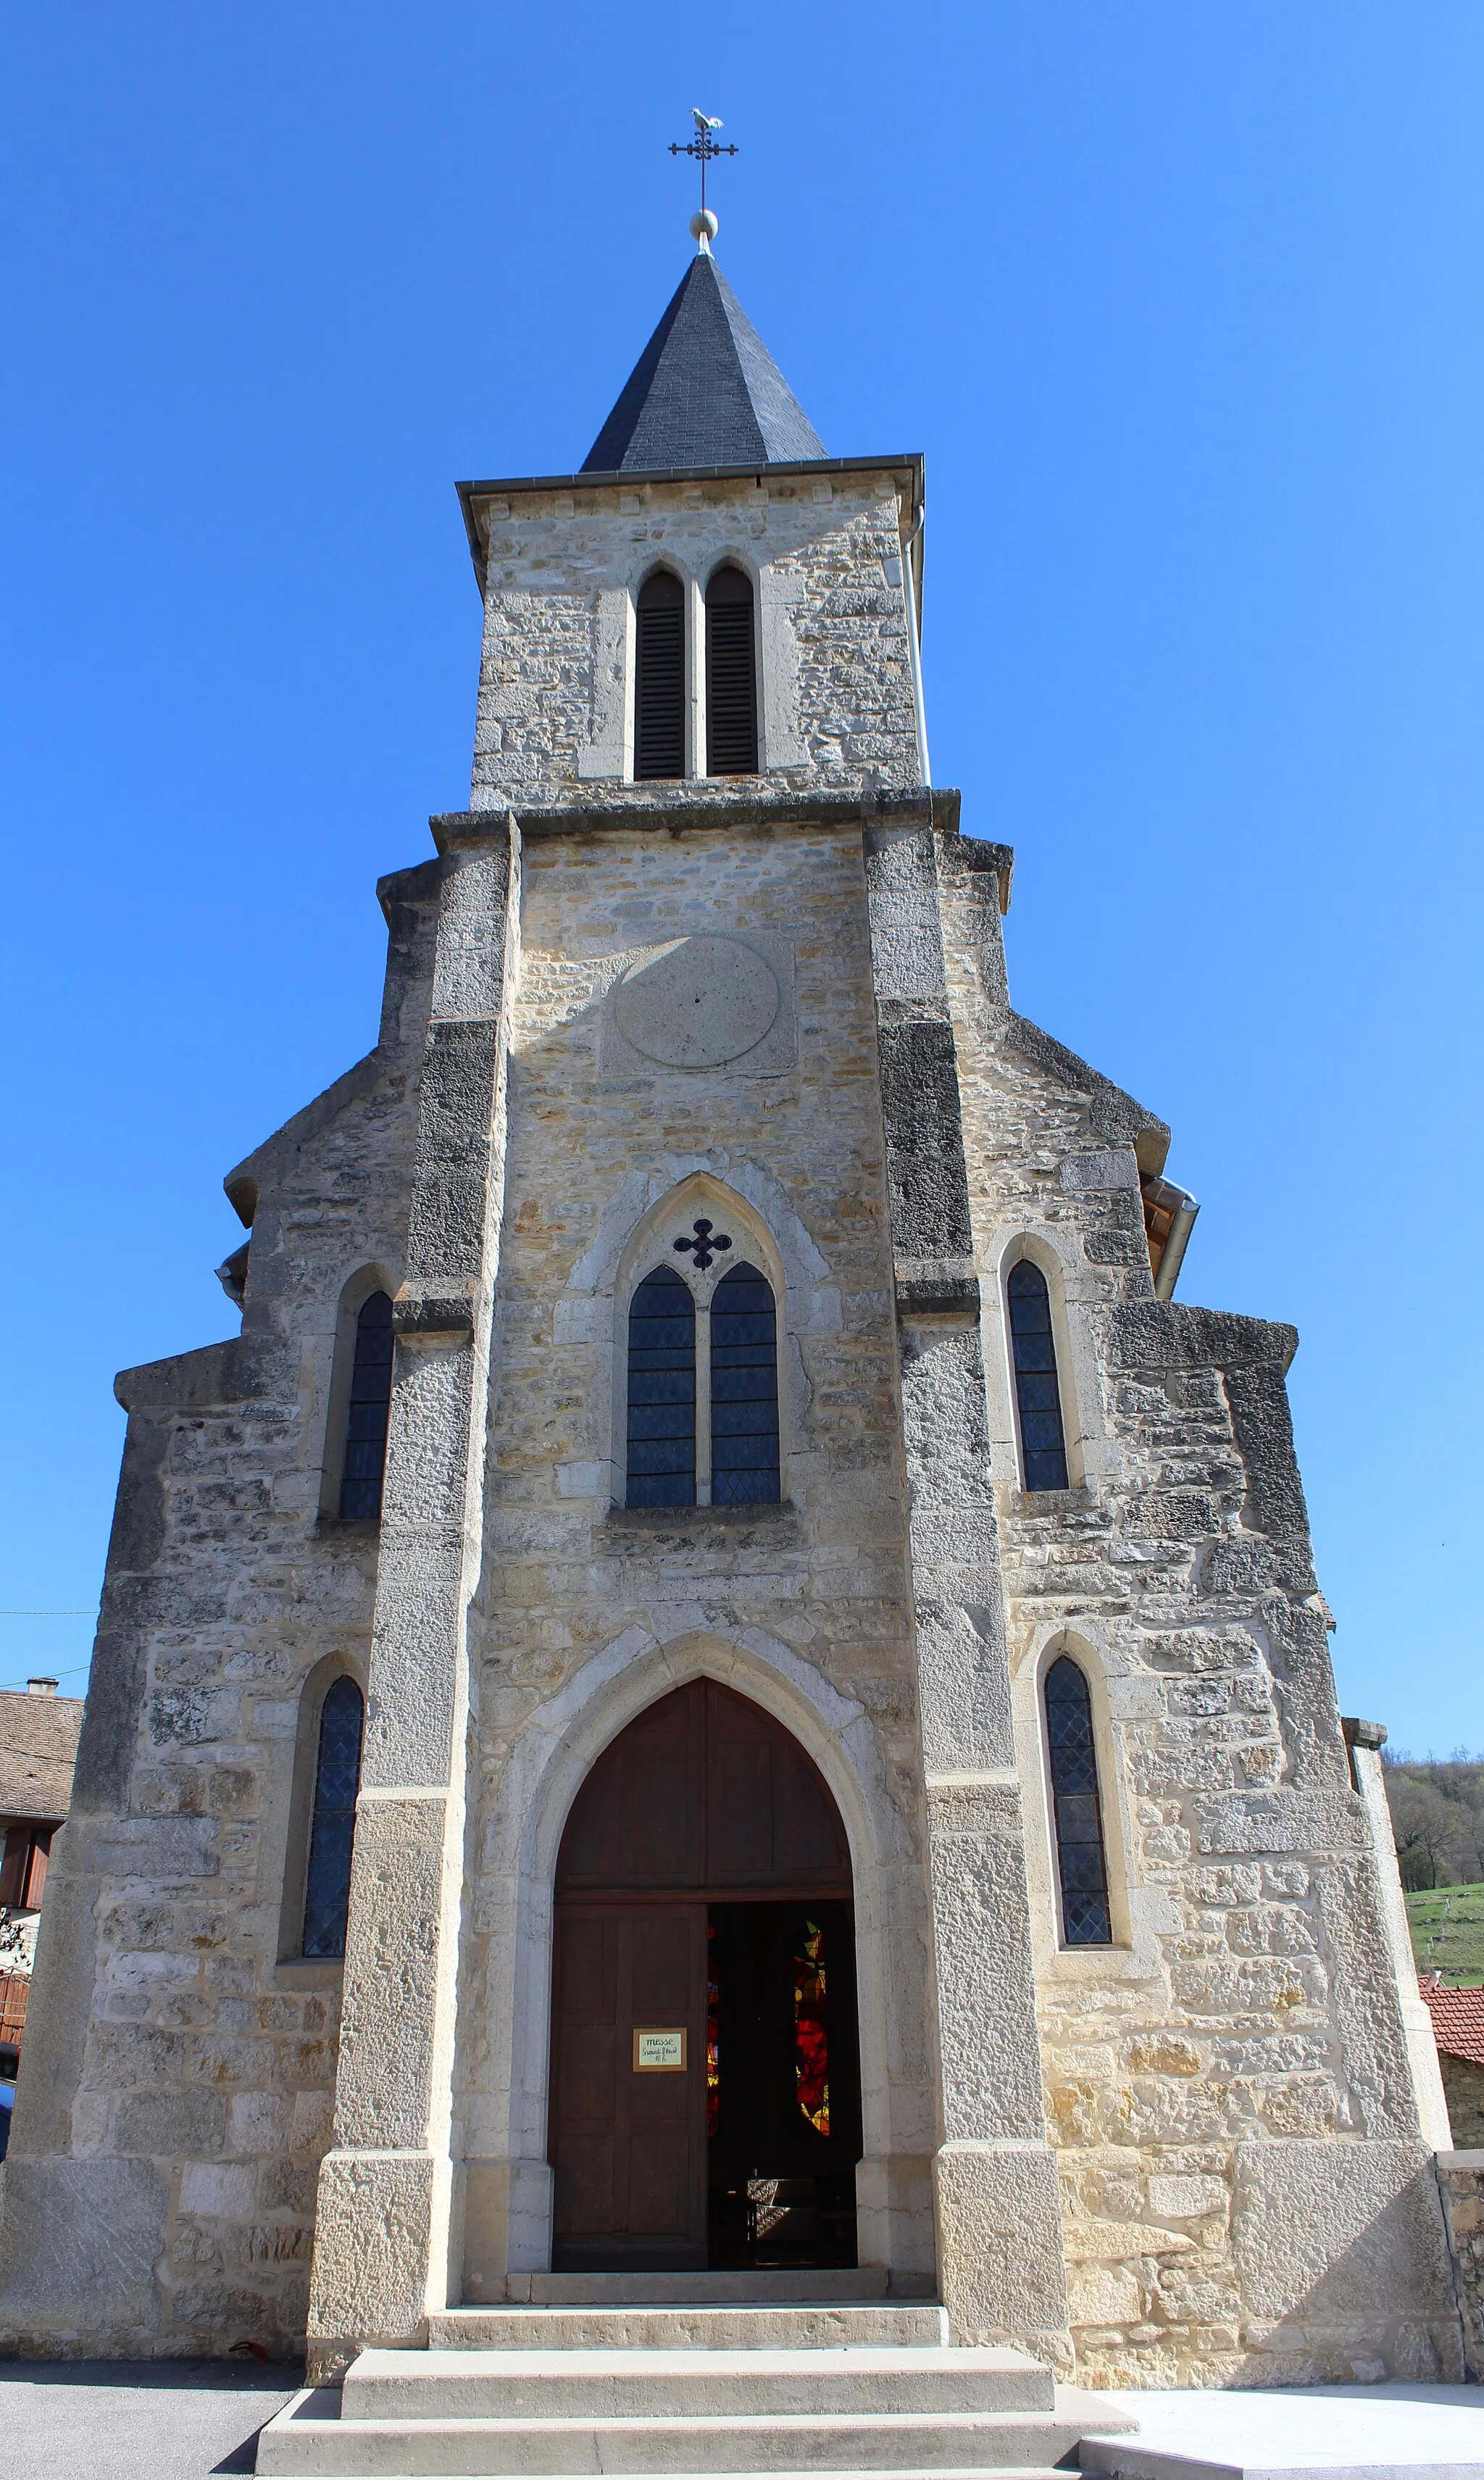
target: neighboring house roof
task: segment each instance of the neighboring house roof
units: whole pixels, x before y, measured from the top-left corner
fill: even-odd
[[[0,1692],[0,1817],[60,1823],[66,1816],[84,1708],[83,1699],[17,1692]]]
[[[585,461],[583,472],[607,473],[742,466],[824,459],[827,452],[713,259],[703,251],[692,261]]]
[[[1440,2053],[1484,2066],[1484,1987],[1451,1988],[1443,1986],[1435,1973],[1419,1976],[1419,1987],[1431,2014],[1436,2043]]]

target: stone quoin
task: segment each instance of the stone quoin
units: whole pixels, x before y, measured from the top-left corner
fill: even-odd
[[[1459,2375],[1464,2345],[1433,2156],[1450,2140],[1436,2061],[1406,1949],[1372,1744],[1341,1727],[1285,1392],[1293,1330],[1171,1298],[1194,1202],[1167,1177],[1164,1124],[1011,1006],[1003,938],[1013,855],[963,830],[958,793],[931,786],[919,661],[925,478],[916,454],[828,456],[704,245],[580,472],[460,486],[485,627],[469,809],[432,820],[434,855],[378,882],[390,944],[377,1046],[226,1178],[249,1240],[221,1269],[242,1335],[118,1377],[128,1432],[70,1818],[52,1851],[0,2225],[0,2340],[29,2353],[178,2356],[258,2344],[332,2378],[372,2346],[425,2346],[450,2313],[526,2303],[565,2273],[665,2281],[786,2273],[785,2297],[942,2303],[955,2345],[1011,2346],[1096,2388]]]

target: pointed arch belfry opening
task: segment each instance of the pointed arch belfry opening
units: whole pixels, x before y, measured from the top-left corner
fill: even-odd
[[[813,1762],[776,1718],[717,1681],[701,1676],[660,1699],[625,1728],[589,1771],[562,1835],[555,1883],[550,2142],[554,2180],[553,2267],[595,2270],[853,2264],[856,2260],[855,2168],[862,2147],[851,1859],[840,1813]]]
[[[750,774],[757,772],[757,719],[755,595],[752,581],[734,563],[727,562],[712,575],[705,591],[706,662],[706,771],[709,776]]]
[[[636,780],[678,779],[685,771],[685,594],[679,578],[666,568],[656,568],[645,581],[637,596],[634,698],[634,771]]]

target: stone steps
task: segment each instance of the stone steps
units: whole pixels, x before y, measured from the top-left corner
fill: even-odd
[[[934,2303],[902,2303],[884,2300],[862,2303],[822,2301],[816,2304],[652,2306],[605,2305],[560,2307],[535,2306],[452,2311],[429,2319],[429,2345],[440,2350],[518,2350],[671,2349],[757,2350],[886,2347],[898,2349],[948,2344],[947,2312]]]
[[[858,2303],[886,2300],[889,2276],[883,2267],[842,2268],[704,2270],[681,2272],[530,2273],[505,2277],[510,2303],[548,2306],[743,2304]],[[923,2298],[932,2298],[931,2286],[924,2282]]]
[[[873,2472],[907,2480],[907,2475],[1044,2472],[1064,2460],[1087,2430],[1133,2426],[1110,2411],[1109,2400],[1056,2387],[1047,2369],[1019,2352],[928,2345],[901,2347],[484,2349],[467,2346],[403,2352],[367,2351],[352,2364],[340,2399],[329,2389],[301,2393],[259,2436],[257,2469],[270,2480],[414,2480],[425,2475],[666,2474],[668,2480],[730,2473]]]
[[[576,2474],[682,2475],[874,2472],[901,2480],[910,2472],[963,2480],[964,2473],[1050,2472],[1072,2452],[1098,2411],[1085,2395],[1050,2414],[998,2414],[910,2418],[687,2419],[571,2421],[459,2420],[362,2421],[312,2416],[300,2396],[259,2434],[256,2469],[269,2480],[426,2480],[426,2475],[480,2475],[482,2480],[576,2480]]]
[[[499,2419],[588,2419],[871,2416],[884,2415],[1050,2412],[1054,2401],[1051,2372],[1022,2353],[993,2348],[948,2348],[940,2344],[907,2348],[724,2349],[598,2349],[369,2352],[358,2358],[344,2381],[343,2416],[360,2419],[449,2416]]]

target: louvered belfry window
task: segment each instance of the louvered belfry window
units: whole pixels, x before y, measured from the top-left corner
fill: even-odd
[[[638,597],[635,699],[635,778],[645,780],[680,778],[684,771],[684,591],[678,579],[669,570],[655,570],[643,584]]]
[[[1011,1270],[1007,1286],[1023,1469],[1025,1491],[1061,1490],[1069,1486],[1049,1294],[1043,1274],[1030,1259],[1020,1259]]]
[[[380,1517],[393,1365],[392,1304],[388,1296],[378,1289],[365,1302],[358,1316],[345,1438],[340,1506],[341,1517],[376,1519]]]
[[[630,1508],[693,1506],[695,1502],[696,1358],[694,1304],[689,1288],[671,1268],[657,1267],[634,1291],[629,1310],[627,1408],[627,1504]]]
[[[731,1268],[716,1288],[710,1306],[711,1346],[710,1362],[712,1504],[776,1504],[780,1497],[780,1474],[776,1305],[772,1287],[758,1269],[744,1261]]]
[[[1064,1946],[1106,1945],[1113,1941],[1090,1696],[1086,1677],[1075,1663],[1063,1655],[1053,1664],[1045,1679],[1044,1697]]]
[[[736,568],[727,564],[714,573],[706,590],[707,774],[714,776],[756,773],[757,769],[757,737],[754,592],[750,580]]]

